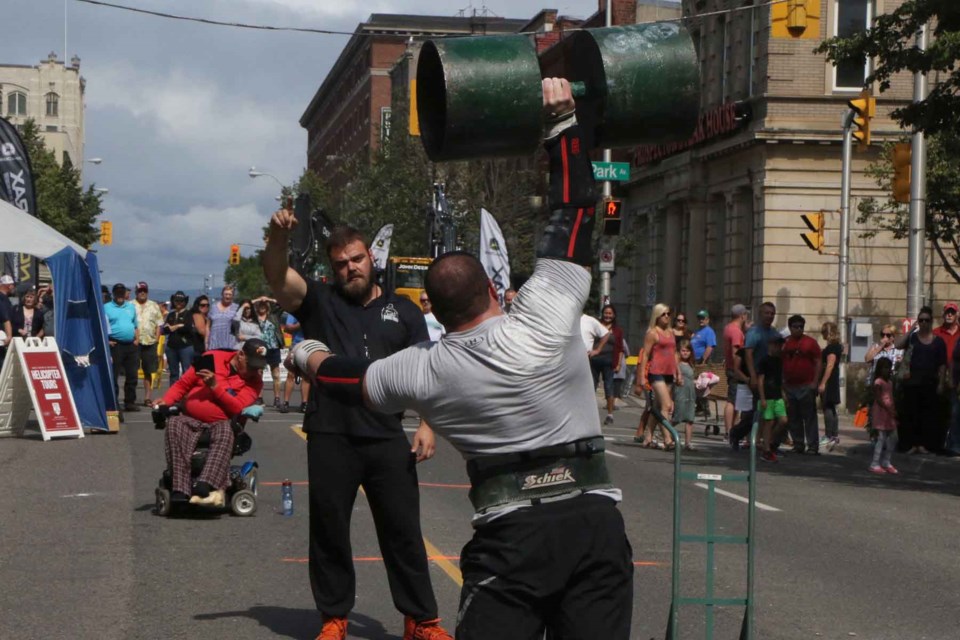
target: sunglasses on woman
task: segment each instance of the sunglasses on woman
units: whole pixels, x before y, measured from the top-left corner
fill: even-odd
[[[883,332],[885,333],[881,333],[881,336],[886,338],[893,337],[893,333]]]

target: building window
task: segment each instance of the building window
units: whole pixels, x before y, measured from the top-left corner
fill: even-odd
[[[55,93],[51,92],[46,95],[46,115],[49,117],[58,117],[59,96]]]
[[[17,91],[10,93],[7,97],[7,114],[10,116],[23,116],[27,115],[27,98],[25,93]]]
[[[866,30],[871,25],[873,18],[873,0],[834,0],[834,6],[835,34],[840,37],[848,37]],[[834,88],[838,90],[859,90],[863,88],[864,82],[869,73],[869,60],[865,59],[853,60],[842,62],[834,67]]]

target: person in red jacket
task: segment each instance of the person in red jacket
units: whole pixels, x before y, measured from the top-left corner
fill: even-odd
[[[260,339],[248,339],[239,351],[210,351],[203,355],[213,357],[213,370],[190,368],[167,392],[157,406],[181,404],[181,414],[170,418],[167,423],[165,438],[165,450],[168,467],[172,475],[172,499],[191,503],[221,507],[225,505],[225,489],[228,483],[229,462],[234,447],[234,436],[230,421],[255,402],[263,388],[261,373],[266,364],[267,345]],[[191,457],[204,430],[210,430],[210,444],[204,468],[191,490]]]

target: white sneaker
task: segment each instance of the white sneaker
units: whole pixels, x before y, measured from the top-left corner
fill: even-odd
[[[213,490],[206,498],[200,498],[195,504],[220,508],[225,506],[225,490]],[[193,503],[192,498],[190,503]]]

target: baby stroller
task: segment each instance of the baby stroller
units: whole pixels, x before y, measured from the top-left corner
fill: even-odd
[[[244,517],[251,516],[256,512],[258,485],[258,464],[254,461],[247,461],[240,465],[231,465],[229,471],[229,483],[226,489],[226,503],[234,515]],[[233,458],[245,454],[252,447],[252,440],[245,430],[246,422],[251,419],[258,422],[263,411],[262,407],[252,406],[245,409],[238,417],[231,420],[234,438]],[[156,499],[155,514],[162,516],[168,516],[176,509],[198,508],[205,509],[188,503],[171,500],[172,478],[170,469],[165,469],[155,492]],[[209,443],[209,431],[205,430],[198,441],[197,446],[191,458],[191,478],[196,479],[202,471],[206,460]],[[152,415],[155,427],[159,429],[165,428],[167,418],[180,414],[180,408],[175,405],[161,407],[153,411]]]

